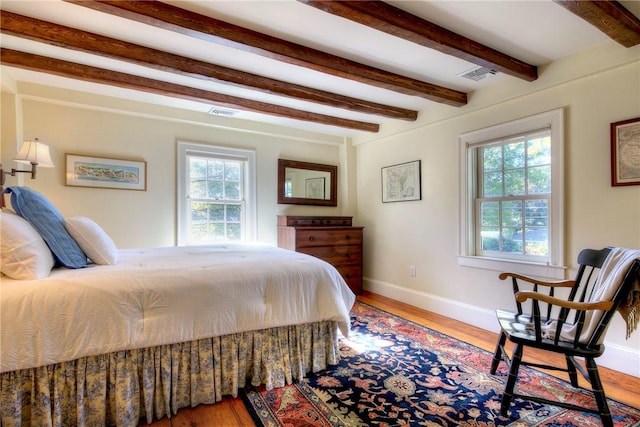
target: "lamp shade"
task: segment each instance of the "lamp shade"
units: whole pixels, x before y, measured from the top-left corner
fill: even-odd
[[[24,141],[22,146],[14,159],[17,163],[32,164],[36,164],[40,167],[54,167],[49,151],[49,146],[41,142],[36,138],[32,141]]]

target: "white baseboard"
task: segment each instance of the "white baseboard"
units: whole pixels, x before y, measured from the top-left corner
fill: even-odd
[[[494,311],[421,292],[405,288],[389,283],[364,278],[364,289],[377,294],[423,309],[458,320],[465,323],[493,332],[498,333],[499,329]],[[605,353],[597,359],[598,365],[640,378],[640,350],[605,342],[606,348]]]

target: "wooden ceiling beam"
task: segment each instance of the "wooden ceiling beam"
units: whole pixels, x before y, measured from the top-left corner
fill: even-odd
[[[603,32],[609,37],[627,48],[640,44],[640,19],[628,10],[620,3],[614,0],[603,1],[603,0],[594,1],[588,0],[555,0],[553,1],[596,27]]]
[[[454,106],[461,106],[467,103],[466,93],[375,68],[304,46],[221,21],[217,19],[154,0],[140,1],[108,0],[64,0],[68,2],[193,37],[227,46],[291,64],[304,67],[335,76],[409,95],[421,97],[429,100]]]
[[[294,119],[327,125],[372,132],[379,132],[379,124],[364,122],[329,116],[232,96],[143,77],[76,63],[14,50],[2,48],[0,52],[0,61],[5,65],[70,78],[177,98],[205,103],[228,108]]]
[[[128,62],[160,70],[205,80],[214,81],[295,99],[363,113],[404,120],[415,121],[418,115],[416,111],[371,102],[331,93],[264,77],[153,49],[25,16],[6,11],[0,11],[0,27],[3,33],[56,46]]]
[[[473,63],[500,72],[528,81],[533,81],[538,78],[537,67],[526,63],[482,44],[453,32],[398,8],[377,0],[344,1],[322,0],[297,0],[300,2],[337,16],[350,20],[403,39]]]

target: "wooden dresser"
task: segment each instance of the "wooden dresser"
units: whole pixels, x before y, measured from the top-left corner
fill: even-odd
[[[326,261],[336,267],[354,293],[358,294],[362,293],[362,265],[363,227],[352,227],[352,217],[322,216],[278,216],[278,247],[308,254]]]

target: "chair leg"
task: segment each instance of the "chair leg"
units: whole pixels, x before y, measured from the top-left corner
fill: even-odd
[[[602,422],[604,427],[613,427],[612,417],[606,398],[604,390],[599,374],[596,362],[593,358],[585,358],[585,361],[590,381]]]
[[[523,349],[522,344],[516,344],[513,351],[510,369],[507,381],[501,401],[501,407],[500,412],[502,416],[507,417],[510,404],[513,397],[514,390],[522,357]]]
[[[505,332],[501,331],[499,338],[497,342],[490,370],[490,374],[493,375],[496,373],[499,364],[503,359],[503,350],[506,340],[507,336]]]
[[[574,364],[574,359],[570,356],[566,356],[567,372],[572,386],[578,388],[579,386],[577,372],[576,368]]]

